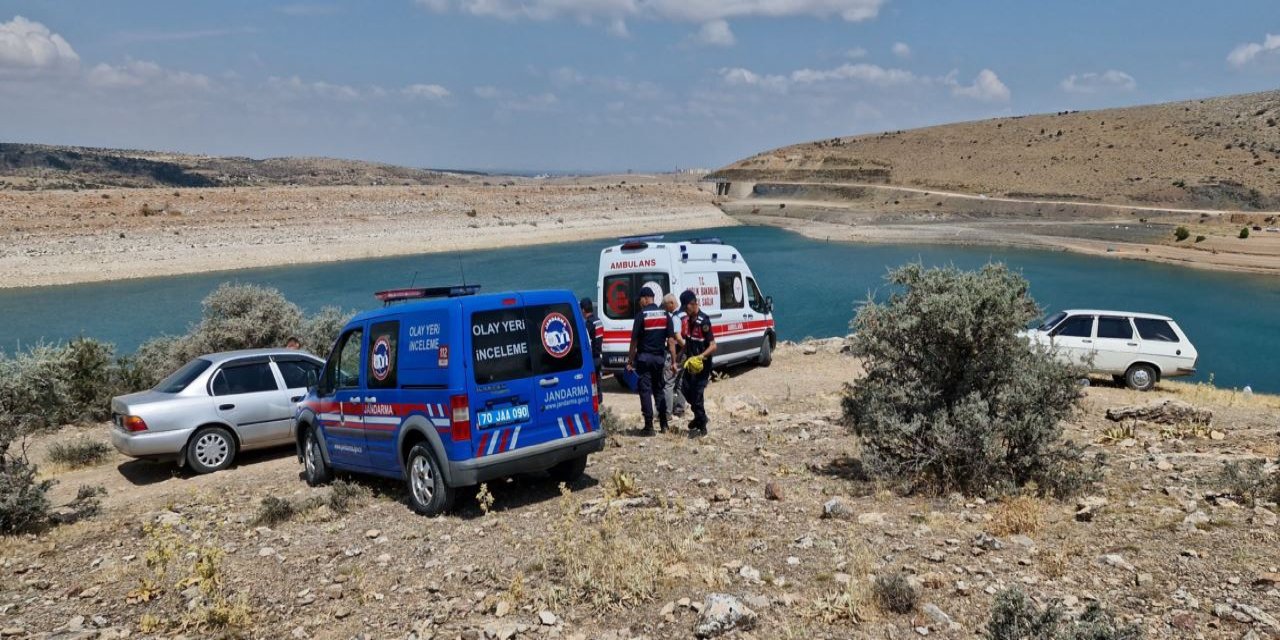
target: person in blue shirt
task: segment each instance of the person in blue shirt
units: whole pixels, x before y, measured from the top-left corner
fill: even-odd
[[[638,387],[644,423],[643,435],[653,435],[654,401],[655,392],[659,393],[658,414],[660,428],[665,432],[669,427],[666,403],[661,401],[661,394],[664,384],[664,371],[673,365],[676,357],[673,331],[667,312],[653,303],[660,293],[647,285],[641,289],[638,305],[640,309],[635,317],[630,344],[627,369],[638,374]]]

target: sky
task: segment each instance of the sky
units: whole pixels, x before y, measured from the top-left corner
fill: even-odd
[[[815,139],[1009,115],[1141,104],[1280,88],[1280,13],[1274,0],[1205,3],[1191,0],[1079,0],[1053,3],[1018,0],[451,0],[304,1],[221,0],[217,2],[0,0],[0,141],[82,145],[260,157],[306,155],[372,160],[421,167],[495,171],[604,172],[714,168],[770,148]]]

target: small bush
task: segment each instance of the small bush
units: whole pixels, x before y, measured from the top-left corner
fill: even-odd
[[[274,496],[269,496],[262,499],[252,524],[256,526],[274,526],[291,519],[298,513],[291,500]]]
[[[1001,502],[994,508],[992,530],[994,534],[1002,536],[1034,533],[1040,529],[1044,510],[1044,505],[1038,499],[1028,496],[1018,496]]]
[[[70,469],[74,469],[98,465],[105,461],[111,453],[111,447],[105,443],[83,437],[74,441],[53,443],[48,450],[47,459],[50,464],[62,465]]]
[[[1218,479],[1230,494],[1243,500],[1251,506],[1260,501],[1280,503],[1280,471],[1267,474],[1265,461],[1260,459],[1240,461],[1229,461],[1225,463]]]
[[[1207,239],[1206,236],[1201,235],[1197,235],[1194,241],[1196,243],[1200,243]]]
[[[1190,235],[1189,230],[1184,226],[1178,226],[1175,230],[1174,234],[1176,241],[1180,242],[1186,240]]]
[[[338,514],[344,514],[363,503],[370,495],[369,490],[361,484],[350,482],[341,479],[337,479],[332,482],[329,495],[326,502],[330,510]]]
[[[914,611],[918,603],[919,595],[915,588],[911,585],[906,576],[901,573],[886,574],[877,576],[874,583],[873,593],[878,605],[882,610],[898,614],[906,614]]]
[[[600,416],[601,430],[606,433],[619,433],[623,430],[624,426],[621,420],[611,407],[605,407],[600,412]]]
[[[1060,603],[1053,602],[1043,609],[1038,608],[1020,589],[1014,588],[997,594],[983,637],[989,640],[1138,640],[1143,636],[1140,627],[1119,625],[1111,614],[1103,609],[1096,603],[1091,603],[1084,613],[1075,621],[1066,621]]]
[[[29,462],[24,452],[10,451],[13,442],[10,434],[0,433],[0,534],[11,534],[37,530],[48,524],[50,507],[47,492],[54,484],[53,480],[38,480],[38,468]]]
[[[1250,234],[1250,229],[1247,227],[1243,227],[1240,231],[1238,235],[1239,239],[1247,239]]]
[[[1080,448],[1063,440],[1061,423],[1075,411],[1080,394],[1077,382],[1082,373],[1059,364],[1048,351],[1030,346],[1016,334],[1040,313],[1027,293],[1027,281],[1001,265],[989,265],[979,272],[966,272],[953,268],[929,270],[918,264],[897,269],[887,279],[899,289],[883,304],[868,300],[853,322],[852,350],[864,360],[865,376],[848,386],[843,402],[844,417],[861,439],[863,466],[870,475],[897,484],[904,492],[979,493],[1033,485],[1039,494],[1067,497],[1079,492],[1098,479],[1097,461],[1087,465]]]

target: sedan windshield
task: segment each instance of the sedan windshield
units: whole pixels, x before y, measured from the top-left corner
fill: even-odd
[[[1036,327],[1038,331],[1048,331],[1054,327],[1066,317],[1066,312],[1060,311],[1051,315]]]
[[[161,381],[153,390],[164,393],[178,393],[182,391],[203,372],[213,364],[207,360],[197,358],[189,362]]]

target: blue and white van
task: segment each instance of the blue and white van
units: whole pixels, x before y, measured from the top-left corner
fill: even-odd
[[[300,406],[293,433],[308,484],[326,483],[335,469],[405,479],[412,507],[421,514],[436,515],[450,508],[457,489],[508,475],[547,470],[557,481],[573,481],[584,473],[588,455],[603,448],[596,379],[586,328],[574,296],[570,291],[532,291],[477,295],[477,286],[389,290],[376,294],[388,306],[356,316],[340,333],[317,384]]]

